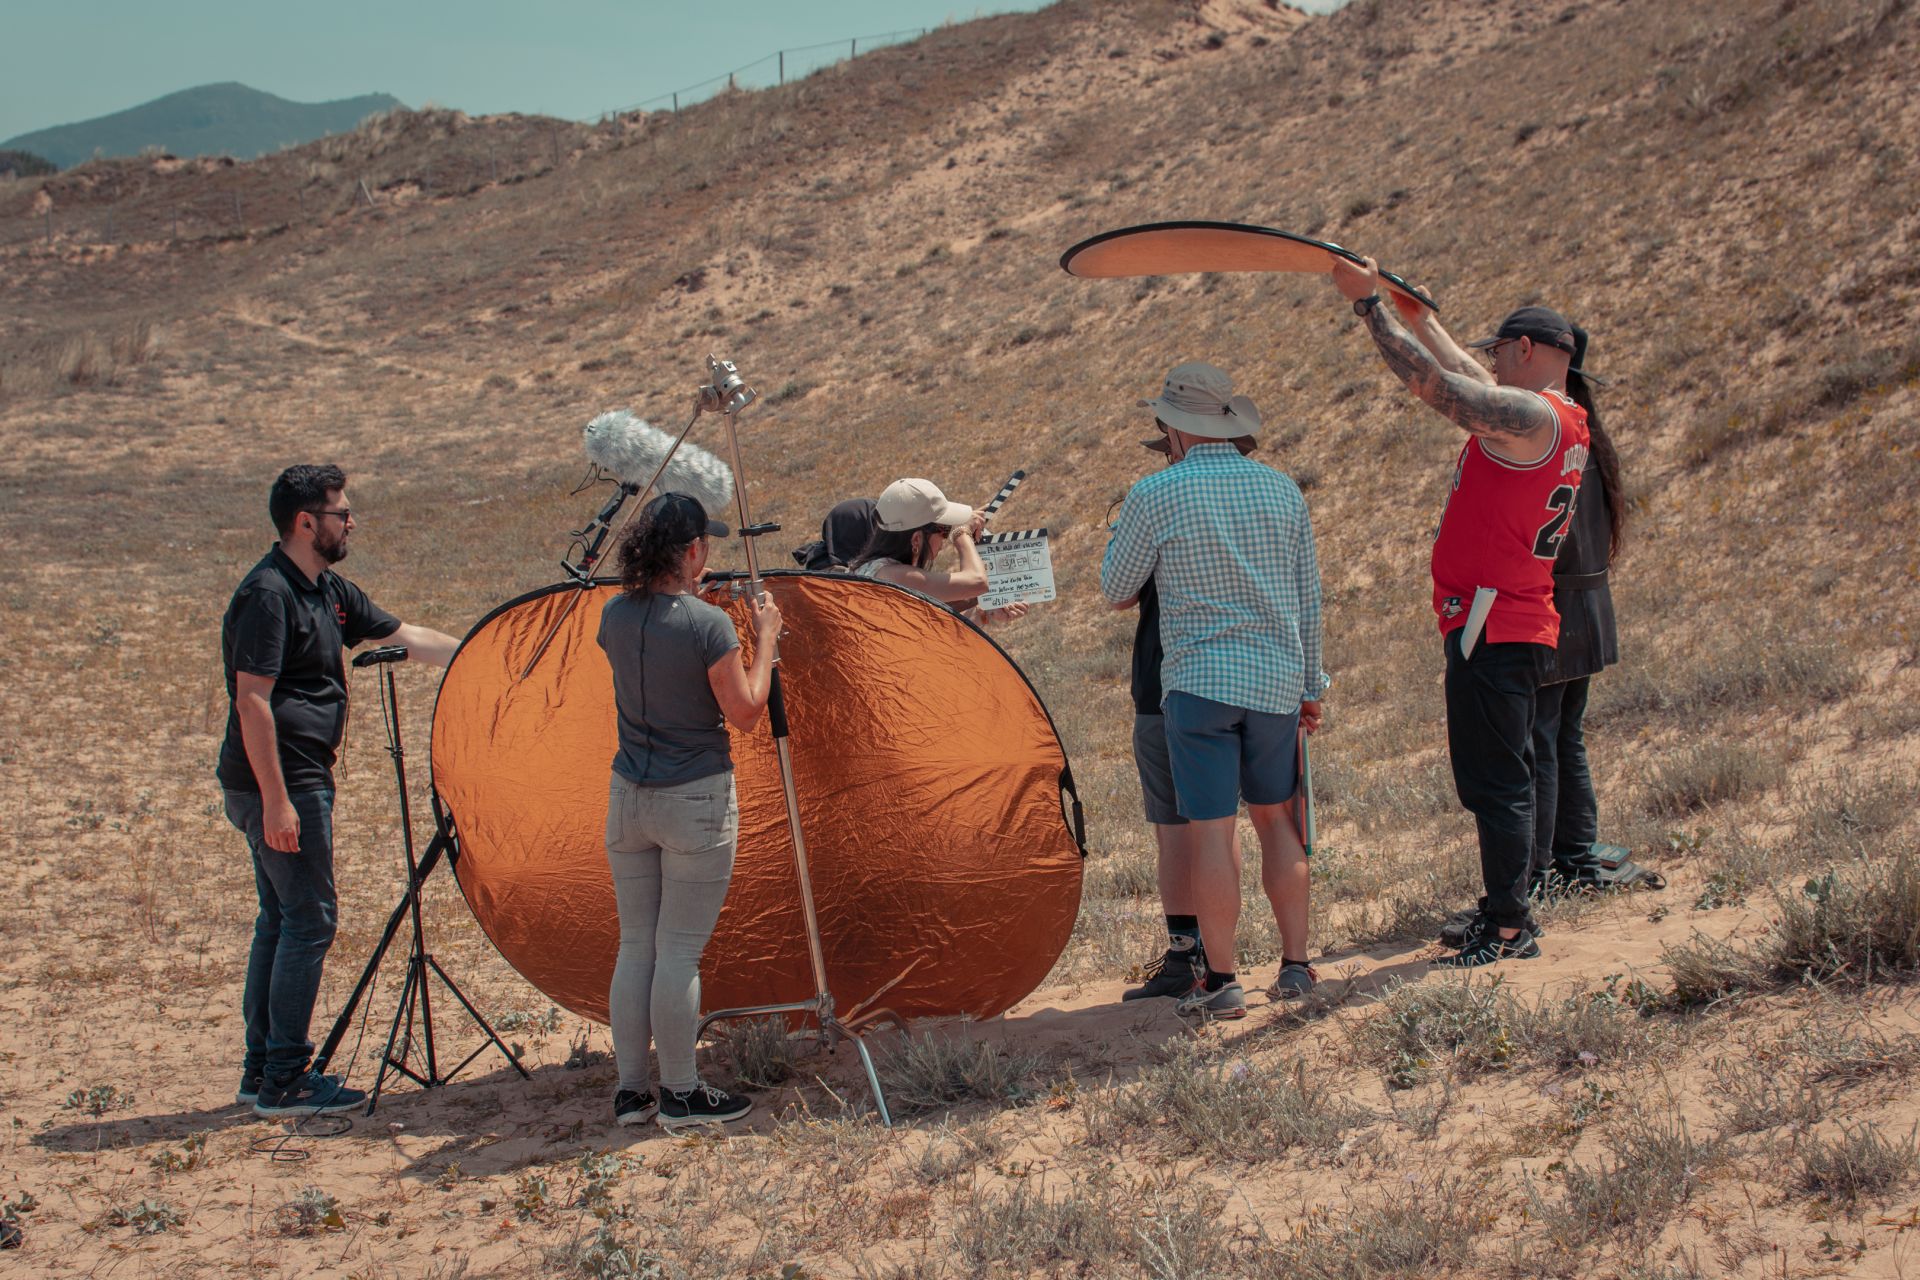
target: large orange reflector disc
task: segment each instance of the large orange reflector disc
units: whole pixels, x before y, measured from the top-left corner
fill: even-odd
[[[831,989],[843,1017],[871,997],[906,1016],[997,1015],[1035,988],[1063,950],[1078,911],[1082,856],[1062,814],[1066,758],[1045,710],[1019,670],[989,639],[942,607],[895,586],[841,575],[771,574],[765,578],[787,622],[781,652],[793,767]],[[458,833],[457,879],[480,925],[512,965],[559,1006],[605,1022],[619,928],[603,840],[609,772],[617,741],[610,669],[595,639],[611,583],[580,591],[563,583],[503,605],[473,630],[448,668],[436,705],[432,737],[433,784]],[[814,995],[775,747],[765,718],[752,733],[732,735],[741,835],[732,886],[702,965],[705,1009],[801,1000]],[[706,597],[731,612],[752,653],[746,603],[723,583]],[[527,678],[518,677],[557,621],[558,632]]]
[[[1360,264],[1360,256],[1340,246],[1277,229],[1223,222],[1180,221],[1140,225],[1106,232],[1072,246],[1061,256],[1061,267],[1071,275],[1088,278],[1119,278],[1200,272],[1239,273],[1328,273],[1338,259]],[[1391,272],[1382,273],[1391,290],[1438,310],[1432,299]]]

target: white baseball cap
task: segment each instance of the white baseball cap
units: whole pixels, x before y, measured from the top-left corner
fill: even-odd
[[[975,514],[971,507],[949,501],[938,487],[928,480],[917,478],[895,480],[881,493],[876,502],[877,523],[881,529],[892,532],[912,531],[930,524],[937,524],[951,528],[968,524]]]

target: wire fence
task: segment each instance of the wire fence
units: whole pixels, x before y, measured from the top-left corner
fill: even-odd
[[[871,50],[924,37],[931,28],[922,27],[839,39],[802,47],[778,50],[749,63],[685,87],[603,113],[603,117],[665,106],[676,112],[725,90],[773,88],[792,79],[801,79],[825,67],[858,56],[863,49]]]

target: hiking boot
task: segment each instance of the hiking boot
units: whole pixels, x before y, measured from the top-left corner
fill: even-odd
[[[1274,983],[1267,990],[1267,995],[1276,1000],[1286,1000],[1298,998],[1311,992],[1317,983],[1317,971],[1307,964],[1283,964]]]
[[[1180,999],[1176,1006],[1176,1012],[1182,1015],[1195,1014],[1216,1019],[1236,1019],[1244,1017],[1247,1011],[1244,989],[1238,981],[1230,981],[1214,991],[1205,990],[1204,979],[1202,985],[1197,986]]]
[[[658,1109],[654,1095],[649,1091],[618,1090],[614,1100],[614,1113],[616,1124],[623,1126],[643,1124],[654,1119]]]
[[[257,1101],[263,1083],[264,1072],[261,1068],[243,1069],[241,1082],[236,1094],[237,1103],[251,1105]]]
[[[253,1108],[256,1115],[274,1119],[332,1114],[351,1110],[367,1102],[367,1093],[347,1087],[341,1077],[304,1070],[283,1082],[267,1076],[262,1082]]]
[[[1162,957],[1147,968],[1143,985],[1123,991],[1122,1001],[1161,997],[1182,997],[1203,982],[1205,976],[1204,953],[1196,940],[1183,936],[1177,936]]]
[[[1439,941],[1445,946],[1455,949],[1463,948],[1471,938],[1485,929],[1486,921],[1478,906],[1457,911],[1443,925],[1439,934]],[[1536,940],[1545,937],[1547,932],[1543,924],[1529,923],[1526,927]]]
[[[660,1126],[670,1131],[694,1125],[724,1123],[739,1119],[752,1109],[751,1099],[703,1084],[686,1091],[663,1089],[655,1119]]]
[[[1497,928],[1489,925],[1472,937],[1454,954],[1436,958],[1431,962],[1435,967],[1458,968],[1476,967],[1508,959],[1536,959],[1542,954],[1533,934],[1523,927],[1513,939],[1502,938]]]

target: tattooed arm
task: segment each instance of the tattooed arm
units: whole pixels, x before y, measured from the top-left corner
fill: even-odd
[[[1493,375],[1484,365],[1458,344],[1442,325],[1434,311],[1395,292],[1392,299],[1409,332],[1431,353],[1439,364],[1449,372],[1466,376],[1487,385],[1494,385]]]
[[[1531,463],[1545,454],[1555,420],[1552,412],[1536,394],[1517,388],[1499,386],[1449,369],[1394,316],[1395,309],[1384,304],[1371,308],[1366,325],[1389,368],[1424,402],[1512,462]],[[1334,266],[1333,282],[1342,295],[1354,301],[1383,290],[1377,267],[1370,258],[1364,271],[1342,261]]]

